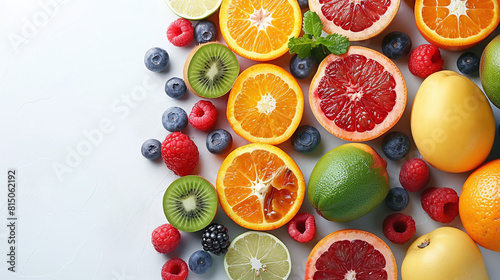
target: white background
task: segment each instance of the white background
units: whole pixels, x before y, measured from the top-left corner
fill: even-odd
[[[180,100],[170,99],[164,92],[164,84],[168,78],[181,75],[185,58],[195,43],[183,48],[173,47],[164,36],[168,25],[176,18],[162,0],[137,1],[97,0],[0,0],[0,174],[0,233],[0,279],[106,279],[114,280],[137,279],[160,279],[161,266],[170,258],[179,257],[187,260],[191,253],[201,248],[199,233],[183,233],[180,248],[168,255],[157,254],[150,242],[151,230],[166,222],[161,203],[163,194],[168,185],[177,178],[163,163],[147,161],[140,153],[141,144],[148,138],[163,140],[168,133],[161,125],[161,116],[164,110],[173,105],[181,106],[188,112],[199,99],[191,94]],[[399,268],[410,243],[417,237],[443,225],[431,220],[420,207],[419,193],[412,193],[409,207],[402,212],[414,217],[417,227],[416,235],[405,245],[394,245],[383,236],[381,226],[383,219],[391,212],[383,203],[367,216],[348,223],[332,223],[317,216],[317,237],[307,245],[298,244],[289,237],[285,227],[273,231],[291,250],[293,266],[290,280],[302,279],[307,256],[317,241],[333,231],[344,228],[357,228],[370,231],[385,240],[394,252]],[[309,79],[300,82],[306,97],[302,124],[309,124],[318,128],[323,138],[320,148],[314,154],[304,155],[294,152],[289,141],[278,146],[292,156],[302,170],[307,182],[313,166],[324,153],[345,142],[331,135],[319,125],[312,115],[307,99]],[[16,273],[7,271],[7,171],[10,167],[18,170],[17,194]],[[415,47],[426,42],[416,30],[410,0],[402,1],[398,15],[388,29],[373,39],[358,43],[380,51],[382,37],[390,31],[399,30],[409,34]],[[205,147],[206,134],[189,127],[185,131],[196,143],[200,151],[200,162],[194,172],[215,183],[215,177],[223,158],[209,154]],[[407,82],[409,99],[404,116],[393,129],[409,133],[409,115],[413,98],[422,80],[410,75],[406,58],[397,62]],[[172,60],[166,72],[160,74],[147,71],[142,58],[148,49],[156,46],[166,49]],[[432,169],[430,186],[455,188],[458,192],[468,174],[450,174]],[[491,279],[500,279],[500,254],[481,248]],[[226,128],[231,132],[235,141],[233,148],[247,143],[230,129],[225,118],[225,97],[213,101],[220,113],[216,128]],[[214,257],[214,266],[208,274],[201,276],[191,273],[189,279],[226,279],[221,257]],[[223,223],[230,229],[231,239],[246,230],[233,223],[220,208],[215,221]],[[398,173],[403,161],[387,161],[392,187],[399,186]],[[445,60],[444,68],[457,71],[456,59],[461,52],[441,52]],[[480,55],[486,43],[499,33],[498,28],[495,33],[471,51]],[[287,69],[291,55],[287,55],[273,62]],[[366,142],[381,153],[381,138]],[[314,212],[306,198],[300,211]],[[500,148],[497,140],[491,158],[499,158]],[[253,63],[239,57],[243,70]],[[463,228],[457,217],[449,226]],[[419,156],[414,148],[407,158]],[[499,109],[493,108],[498,125]],[[477,76],[471,79],[480,84]]]

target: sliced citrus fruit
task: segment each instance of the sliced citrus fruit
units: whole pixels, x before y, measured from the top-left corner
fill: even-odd
[[[305,272],[305,279],[368,279],[391,280],[397,280],[397,265],[393,254],[391,250],[385,242],[373,234],[362,230],[352,229],[344,229],[332,233],[320,240],[312,250],[307,260]]]
[[[223,0],[219,13],[219,17],[221,33],[225,41],[232,50],[239,55],[246,58],[259,61],[267,61],[280,57],[288,51],[288,41],[291,36],[297,37],[301,31],[302,19],[301,10],[296,0],[261,0],[259,1]]]
[[[500,21],[499,8],[499,4],[498,0],[416,0],[414,9],[416,26],[424,38],[429,42],[440,48],[450,50],[460,50],[472,47],[484,39],[495,30]]]
[[[224,268],[229,279],[234,280],[274,280],[287,279],[291,271],[291,260],[289,252],[285,244],[276,237],[268,233],[249,231],[237,236],[232,242],[224,258]]]
[[[231,152],[223,162],[217,175],[216,185],[222,208],[231,219],[241,226],[249,229],[260,230],[269,230],[278,228],[291,220],[301,207],[305,192],[305,182],[301,171],[292,158],[279,148],[268,144],[260,143],[253,143],[238,148]]]
[[[221,4],[222,0],[164,0],[171,11],[180,17],[192,20],[200,20],[208,17],[214,13],[218,10]]]
[[[300,123],[302,116],[304,104],[303,94],[300,86],[292,75],[282,68],[271,64],[258,64],[248,68],[240,74],[233,86],[228,99],[226,113],[228,121],[231,126],[236,133],[248,141],[275,144],[279,144],[290,138]]]
[[[323,24],[323,30],[329,34],[336,33],[348,37],[350,41],[358,41],[367,39],[375,36],[382,32],[392,21],[396,15],[400,5],[400,0],[309,0],[309,5],[310,9],[318,14]]]
[[[356,46],[351,46],[347,53],[339,56],[331,54],[323,60],[312,80],[309,92],[309,99],[311,108],[318,122],[329,132],[342,139],[350,141],[365,141],[373,139],[385,133],[397,123],[405,110],[407,98],[407,88],[402,74],[395,64],[383,54],[367,48]]]

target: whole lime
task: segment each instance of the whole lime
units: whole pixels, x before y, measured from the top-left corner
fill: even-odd
[[[500,108],[500,43],[500,35],[498,35],[491,41],[490,41],[483,51],[480,62],[480,68],[479,73],[482,86],[485,93],[489,99],[496,107]]]
[[[308,197],[310,202],[319,214],[330,221],[339,222],[345,222],[353,220],[365,215],[374,209],[377,205],[381,203],[389,192],[390,184],[386,168],[387,164],[385,160],[379,156],[377,152],[368,145],[359,143],[349,143],[337,147],[328,152],[318,161],[313,170],[310,177],[308,187]]]

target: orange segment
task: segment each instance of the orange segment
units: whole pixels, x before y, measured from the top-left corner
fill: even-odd
[[[495,30],[500,21],[499,8],[498,0],[416,0],[415,5],[415,19],[417,27],[424,38],[431,43],[441,48],[449,50],[460,50],[472,47],[484,39]]]
[[[246,145],[236,149],[228,155],[222,164],[217,176],[217,188],[222,208],[231,219],[245,228],[257,230],[268,230],[275,229],[287,223],[299,210],[303,201],[305,192],[305,183],[302,173],[292,158],[280,149],[272,145],[260,143]]]
[[[300,8],[296,0],[224,0],[221,6],[219,16],[221,33],[228,46],[236,53],[243,57],[254,60],[261,61],[266,61],[274,59],[282,55],[288,51],[288,39],[292,36],[297,37],[301,31],[302,16]]]
[[[227,110],[226,112],[229,123],[235,132],[245,139],[251,142],[259,142],[273,144],[279,144],[287,140],[294,132],[298,126],[302,117],[304,103],[302,90],[292,75],[282,68],[271,64],[258,64],[250,67],[240,74],[231,90],[227,105]]]

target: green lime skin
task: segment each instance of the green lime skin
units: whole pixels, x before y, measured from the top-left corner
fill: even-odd
[[[317,163],[312,171],[308,185],[308,197],[310,202],[319,214],[328,220],[335,222],[346,222],[354,220],[365,215],[371,211],[384,200],[388,193],[390,188],[390,184],[386,168],[386,162],[370,146],[363,144],[346,144],[335,148],[324,155]],[[360,146],[367,146],[361,149]]]
[[[497,35],[492,41],[488,43],[482,54],[480,62],[480,78],[483,89],[485,93],[489,99],[496,107],[500,108],[500,35]]]

